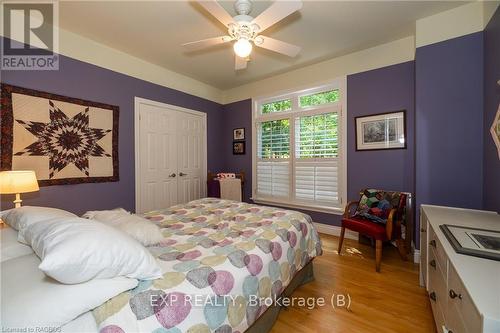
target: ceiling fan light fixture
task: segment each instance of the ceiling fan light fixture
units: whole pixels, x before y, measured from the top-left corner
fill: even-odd
[[[233,48],[236,55],[242,58],[245,58],[249,56],[252,50],[252,45],[250,41],[244,38],[241,38],[235,42]]]

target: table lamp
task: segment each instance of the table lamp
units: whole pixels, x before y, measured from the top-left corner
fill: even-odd
[[[4,171],[0,172],[0,194],[15,194],[16,196],[14,202],[16,208],[20,207],[22,201],[20,198],[20,193],[34,192],[39,190],[38,181],[37,183],[36,175],[34,171],[20,171]]]

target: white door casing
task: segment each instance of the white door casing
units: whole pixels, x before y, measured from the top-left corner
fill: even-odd
[[[206,196],[206,175],[207,169],[206,146],[206,113],[199,112],[136,97],[135,104],[135,178],[136,213],[141,213],[154,210],[167,208],[179,203],[183,203]]]

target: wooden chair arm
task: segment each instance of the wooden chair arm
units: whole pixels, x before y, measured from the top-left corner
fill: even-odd
[[[395,225],[393,224],[400,224],[400,221],[394,221],[395,218],[394,217],[397,211],[397,209],[393,208],[390,212],[387,220],[386,227],[386,234],[388,239],[391,240],[392,238],[393,230]]]
[[[351,217],[350,212],[351,208],[358,205],[358,201],[350,201],[346,206],[344,211],[343,218],[347,218]]]

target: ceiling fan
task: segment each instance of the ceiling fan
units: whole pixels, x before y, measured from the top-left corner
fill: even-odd
[[[249,0],[237,0],[233,6],[238,15],[231,17],[219,3],[215,0],[204,0],[202,1],[197,1],[201,6],[221,22],[228,28],[228,35],[200,40],[184,44],[183,45],[187,50],[192,51],[199,50],[204,48],[235,41],[233,47],[235,54],[235,70],[240,70],[246,68],[252,48],[252,43],[257,46],[292,57],[294,57],[300,52],[301,48],[291,44],[262,35],[260,33],[281,20],[303,7],[301,0],[285,1],[276,1],[256,18],[249,15],[252,9],[252,2]]]

